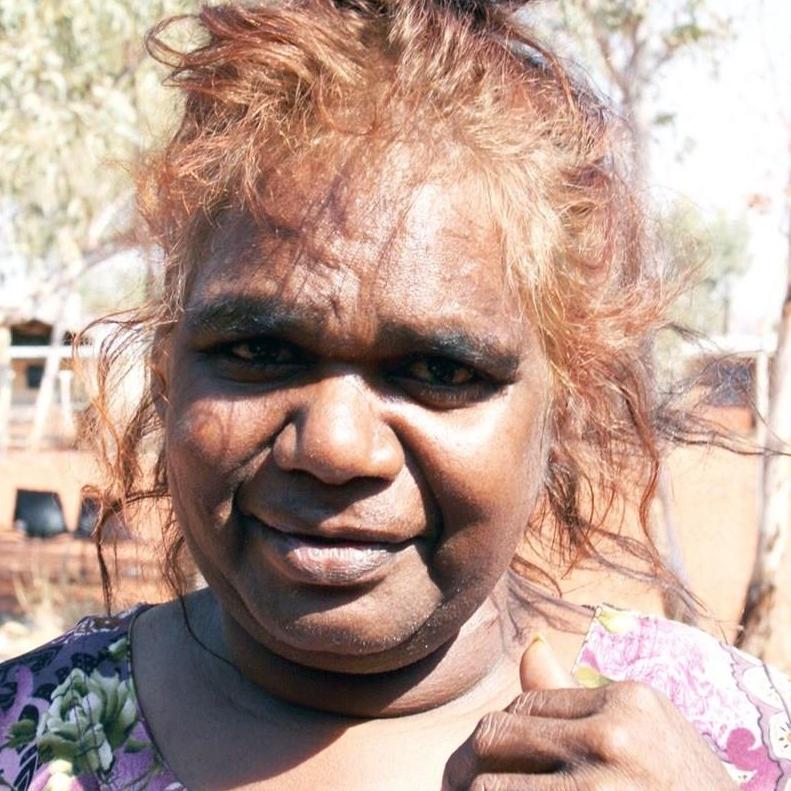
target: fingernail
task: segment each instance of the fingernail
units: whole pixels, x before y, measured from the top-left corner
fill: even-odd
[[[541,632],[537,632],[532,638],[530,642],[525,650],[530,651],[537,645],[542,645],[547,646],[549,645],[547,640]]]

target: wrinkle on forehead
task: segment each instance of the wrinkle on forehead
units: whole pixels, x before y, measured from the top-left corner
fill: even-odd
[[[472,179],[446,181],[426,180],[419,183],[413,174],[394,167],[371,180],[358,169],[356,173],[328,174],[308,182],[300,173],[272,181],[265,210],[254,219],[248,214],[230,213],[219,223],[210,258],[197,280],[225,287],[230,283],[247,292],[257,290],[324,310],[328,329],[356,323],[358,333],[366,316],[373,322],[376,312],[394,310],[419,322],[428,313],[440,320],[441,314],[456,316],[465,311],[482,316],[502,314],[505,306],[516,303],[505,278],[499,236]],[[375,336],[374,325],[365,329]]]
[[[473,230],[479,233],[492,230],[494,221],[482,198],[483,181],[473,178],[474,169],[464,156],[445,144],[441,157],[429,143],[407,144],[391,144],[387,149],[374,151],[362,145],[349,152],[344,160],[323,161],[318,157],[308,157],[284,167],[280,173],[271,174],[264,194],[254,213],[262,234],[296,239],[311,258],[327,267],[342,266],[355,257],[355,247],[368,258],[385,261],[404,240],[428,235],[444,225],[445,234],[466,237],[473,231],[468,215],[463,225],[448,223],[450,210],[462,208],[467,215],[472,204],[481,225]]]

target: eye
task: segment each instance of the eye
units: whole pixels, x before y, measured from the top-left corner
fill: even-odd
[[[443,409],[452,409],[467,406],[490,396],[502,386],[468,365],[446,357],[426,355],[414,357],[399,364],[392,374],[392,378],[401,391],[432,408]]]
[[[221,376],[234,381],[255,383],[280,381],[290,378],[308,362],[303,352],[293,344],[274,338],[264,337],[224,342],[206,350],[205,354],[208,361]]]
[[[448,359],[439,357],[429,357],[415,360],[405,367],[405,371],[417,380],[426,384],[438,385],[446,387],[455,387],[469,384],[479,379],[474,371],[469,367]]]
[[[287,365],[296,363],[298,358],[294,347],[286,343],[269,339],[253,339],[226,344],[224,348],[228,355],[241,361],[263,365]]]

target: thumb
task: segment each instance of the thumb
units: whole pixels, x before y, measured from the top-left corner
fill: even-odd
[[[573,688],[579,686],[561,664],[548,642],[542,635],[537,634],[532,640],[525,651],[520,662],[520,675],[521,687],[524,692],[540,689],[554,689]]]

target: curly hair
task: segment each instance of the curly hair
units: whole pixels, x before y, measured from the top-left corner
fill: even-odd
[[[641,199],[628,184],[622,123],[579,77],[570,73],[509,8],[489,3],[452,3],[447,0],[287,0],[277,3],[229,3],[159,23],[147,36],[148,52],[170,70],[168,82],[184,96],[180,126],[165,147],[145,160],[139,176],[139,206],[149,240],[161,251],[165,274],[160,295],[138,310],[110,318],[117,329],[101,348],[95,434],[108,474],[97,540],[101,557],[104,524],[115,513],[148,501],[163,515],[165,578],[177,596],[188,588],[189,567],[184,541],[170,505],[164,448],[152,393],[147,389],[133,410],[120,420],[112,410],[113,377],[133,337],[147,360],[179,319],[186,294],[223,215],[232,210],[263,221],[271,210],[270,184],[318,161],[339,179],[364,179],[367,166],[397,145],[419,154],[429,171],[451,177],[460,159],[468,165],[495,220],[508,276],[518,288],[535,324],[551,369],[550,446],[539,506],[526,530],[527,539],[546,541],[561,559],[558,569],[539,568],[524,555],[514,557],[514,568],[527,579],[553,581],[559,571],[590,561],[621,570],[668,589],[683,589],[652,542],[649,515],[665,443],[690,438],[683,414],[662,406],[657,396],[651,359],[652,336],[668,323],[667,310],[679,286],[652,256]],[[184,52],[165,41],[174,26],[197,25],[199,42]],[[642,535],[629,538],[622,529],[623,514],[636,491]],[[620,566],[603,547],[612,542],[638,563]],[[102,559],[108,603],[110,579]]]

